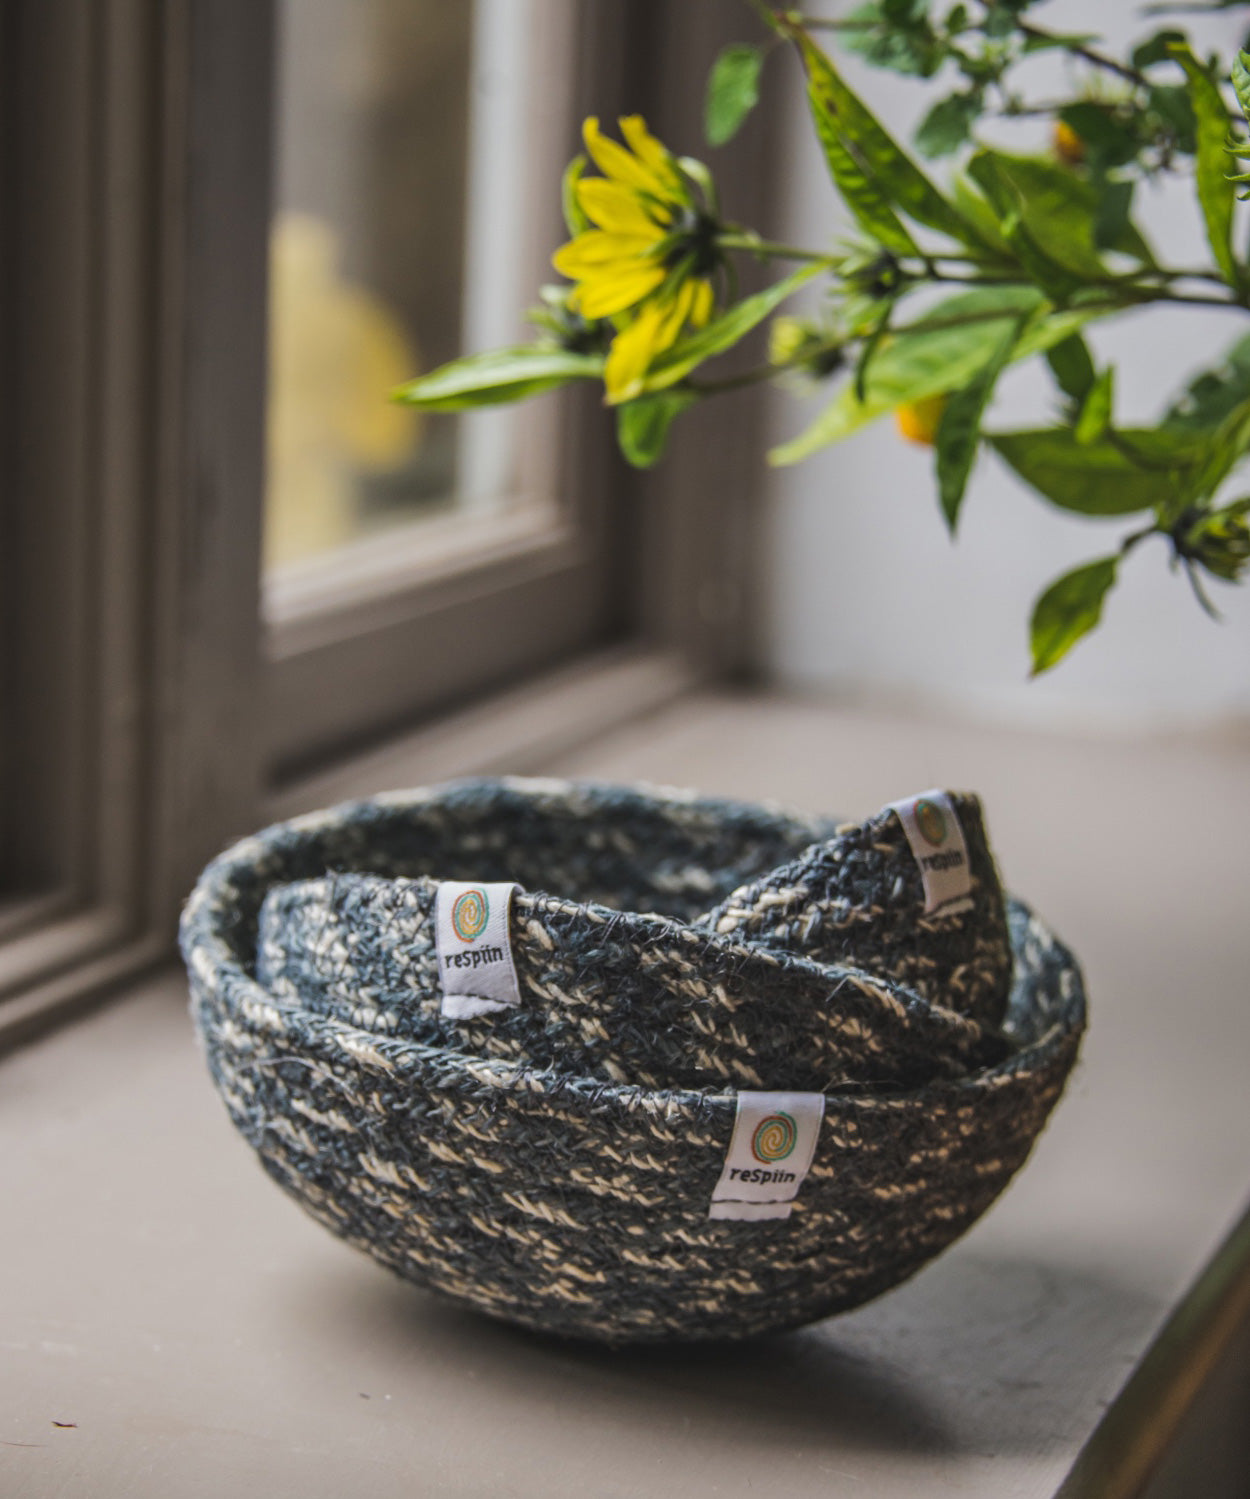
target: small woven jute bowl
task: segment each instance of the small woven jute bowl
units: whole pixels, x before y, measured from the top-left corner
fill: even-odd
[[[271,1175],[320,1222],[405,1278],[482,1311],[537,1330],[616,1343],[744,1337],[798,1326],[862,1303],[904,1280],[969,1228],[1024,1161],[1071,1071],[1085,1021],[1084,990],[1076,961],[1021,902],[1007,906],[1015,972],[1004,1023],[990,1038],[968,1020],[871,975],[748,944],[699,925],[699,914],[832,832],[832,825],[758,807],[645,788],[502,780],[395,794],[296,819],[236,844],[206,869],[184,912],[182,939],[197,1027],[227,1111]],[[460,1026],[439,1017],[432,956],[432,896],[438,879],[517,881],[511,932],[526,1016]],[[786,1220],[724,1221],[707,1216],[734,1127],[738,1087],[823,1091],[826,1105],[811,1169]],[[349,888],[337,986],[306,993],[297,968],[265,986],[257,978],[263,914],[281,917],[288,887],[329,877]],[[354,941],[360,875],[394,882],[394,915],[413,977],[409,995],[352,992]],[[625,1034],[610,1052],[565,1044],[570,1036],[602,1033],[605,1013]]]

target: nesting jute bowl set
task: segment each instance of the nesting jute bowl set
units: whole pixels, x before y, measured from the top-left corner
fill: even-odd
[[[975,796],[931,791],[848,826],[657,788],[506,779],[469,781],[355,802],[278,825],[231,848],[206,869],[185,910],[181,933],[198,1033],[228,1113],[271,1175],[321,1223],[402,1276],[464,1304],[533,1329],[615,1343],[736,1338],[791,1328],[858,1305],[904,1280],[969,1228],[1026,1159],[1071,1070],[1086,1019],[1082,976],[1072,956],[1022,902],[1004,896]]]

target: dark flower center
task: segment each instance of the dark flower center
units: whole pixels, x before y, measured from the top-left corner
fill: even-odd
[[[702,277],[710,275],[720,263],[721,255],[717,245],[720,226],[717,220],[694,207],[684,207],[674,215],[672,223],[673,247],[665,257],[666,268],[692,259],[690,275]]]

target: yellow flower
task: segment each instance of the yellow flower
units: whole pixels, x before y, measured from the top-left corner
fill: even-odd
[[[935,444],[939,425],[949,399],[944,393],[901,404],[895,408],[896,424],[901,436],[914,443],[930,446]]]
[[[606,396],[611,405],[639,396],[648,368],[657,356],[675,343],[685,328],[703,326],[712,315],[715,299],[712,277],[721,259],[714,240],[720,225],[695,198],[689,182],[665,147],[649,133],[639,115],[619,120],[626,147],[603,134],[595,118],[586,119],[583,133],[588,153],[604,176],[579,180],[574,189],[578,204],[590,225],[557,251],[552,260],[556,270],[576,282],[568,305],[587,319],[611,319],[617,328],[605,365]]]
[[[786,378],[795,377],[801,382],[824,379],[841,369],[845,362],[844,339],[828,318],[817,322],[786,315],[778,315],[770,324],[768,352],[770,363],[778,367]]]
[[[770,363],[780,366],[788,365],[800,357],[807,349],[811,336],[808,326],[800,319],[785,314],[774,318],[770,327],[768,352]]]
[[[1085,161],[1086,151],[1084,140],[1065,122],[1061,120],[1055,123],[1052,134],[1052,145],[1057,156],[1068,166],[1080,166]]]
[[[362,527],[361,484],[363,475],[400,473],[411,460],[421,435],[421,416],[387,401],[384,395],[420,363],[398,310],[343,270],[340,237],[330,221],[285,211],[276,218],[271,241],[270,370],[267,440],[266,565],[278,565],[331,550],[357,537]]]

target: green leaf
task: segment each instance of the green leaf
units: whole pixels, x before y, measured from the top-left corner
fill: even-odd
[[[1233,65],[1231,77],[1238,102],[1244,116],[1250,121],[1250,53],[1241,50]]]
[[[887,199],[844,143],[831,117],[813,107],[813,116],[827,165],[836,188],[862,229],[875,241],[896,256],[914,256],[919,254],[918,246],[891,207]]]
[[[927,17],[928,0],[870,0],[856,8],[846,17],[856,27],[843,33],[842,42],[848,49],[862,56],[873,65],[908,76],[930,77],[940,68],[949,51],[940,41]]]
[[[1044,311],[1045,299],[1032,287],[1006,286],[973,291],[948,299],[911,325],[898,329],[875,353],[865,373],[862,400],[851,381],[842,387],[829,405],[802,434],[769,454],[770,463],[784,465],[799,461],[820,448],[845,437],[899,405],[956,390],[977,376],[995,355],[1002,338],[1019,327],[1022,318]]]
[[[978,92],[952,94],[936,102],[927,113],[915,133],[914,139],[918,150],[926,157],[935,158],[951,154],[968,141],[973,125],[982,111],[983,102]]]
[[[1107,367],[1096,379],[1087,394],[1073,432],[1076,443],[1086,447],[1100,441],[1106,434],[1111,424],[1114,394],[1114,367]]]
[[[992,163],[997,185],[1004,185],[1014,191],[1014,200],[1005,196],[1003,200],[1017,211],[1033,242],[1047,259],[1082,278],[1096,280],[1106,275],[1104,265],[1094,246],[1094,220],[1097,204],[1091,188],[1070,170],[1054,162],[1038,158],[1017,157],[982,150],[969,166],[975,179],[985,185],[987,166]],[[992,204],[996,198],[987,190]]]
[[[1062,659],[1076,643],[1099,624],[1106,596],[1117,580],[1118,557],[1111,556],[1085,564],[1061,576],[1042,593],[1035,604],[1030,625],[1032,675],[1036,676],[1050,669]]]
[[[985,248],[976,231],[899,146],[855,94],[846,85],[828,57],[799,27],[787,25],[787,30],[798,47],[807,72],[809,103],[823,142],[827,135],[836,136],[867,178],[874,183],[887,200],[913,220],[967,245]]]
[[[768,317],[780,304],[815,276],[827,270],[824,265],[813,263],[802,267],[784,279],[736,304],[698,331],[682,340],[660,355],[651,365],[644,381],[644,390],[650,392],[667,388],[676,384],[701,363],[729,349]]]
[[[1172,27],[1158,31],[1135,47],[1131,54],[1132,65],[1138,69],[1143,69],[1160,62],[1170,59],[1170,44],[1175,43],[1186,44],[1186,34]]]
[[[1134,185],[1133,181],[1104,179],[1098,185],[1099,195],[1093,226],[1093,243],[1098,250],[1113,250],[1119,248],[1127,234],[1135,234],[1130,219]]]
[[[984,35],[995,40],[1005,39],[1014,32],[1018,24],[1018,13],[1022,6],[1007,0],[1007,4],[991,3],[985,6],[987,13],[981,25]]]
[[[1221,364],[1194,377],[1183,394],[1168,411],[1163,420],[1164,426],[1194,431],[1214,430],[1237,407],[1250,398],[1250,335],[1245,335],[1228,349]]]
[[[904,402],[948,392],[975,376],[992,355],[999,334],[1012,325],[1022,327],[1011,355],[1012,363],[1046,351],[1109,310],[1104,307],[1055,310],[1035,287],[1008,285],[969,292],[943,302],[912,324],[896,330],[897,338],[874,357],[872,378],[867,379],[862,400],[851,383],[841,388],[831,403],[802,434],[768,454],[771,465],[786,465],[802,460],[821,447],[840,440]]]
[[[1108,315],[1115,309],[1107,304],[1095,305],[1082,305],[1079,301],[1062,309],[1047,310],[1035,316],[1024,328],[1013,356],[1014,361],[1021,361],[1038,353],[1045,353],[1096,319]]]
[[[1241,51],[1234,63],[1231,78],[1242,114],[1250,123],[1250,53]],[[1240,164],[1250,157],[1250,146],[1230,140],[1226,142],[1226,150],[1236,163]],[[1229,181],[1235,185],[1244,185],[1250,182],[1250,173],[1229,173]],[[1239,200],[1244,201],[1250,196],[1250,187],[1246,192],[1238,194]]]
[[[970,164],[970,172],[985,190],[990,202],[997,208],[996,197],[1017,212],[1038,247],[1051,261],[1085,278],[1098,279],[1106,272],[1093,243],[1093,224],[1096,202],[1091,188],[1071,170],[1051,160],[1010,155],[982,149]],[[1003,187],[1010,189],[1012,196],[1003,193]]]
[[[732,139],[758,101],[760,75],[764,54],[756,47],[744,44],[735,44],[727,47],[717,56],[709,76],[704,109],[704,132],[709,145],[722,146]]]
[[[1238,583],[1250,565],[1250,527],[1246,519],[1250,511],[1250,496],[1216,510],[1203,513],[1186,531],[1183,537],[1184,555],[1216,577],[1230,583]]]
[[[1067,262],[1055,259],[1038,240],[1025,216],[1030,206],[1021,189],[1007,171],[1004,158],[989,150],[981,150],[968,163],[969,175],[982,190],[996,215],[1000,232],[1015,257],[1028,275],[1052,300],[1065,301],[1083,282],[1093,278],[1089,272],[1074,269],[1071,263],[1076,246],[1069,247]],[[1100,265],[1092,276],[1102,275]]]
[[[1228,158],[1225,148],[1228,125],[1226,109],[1218,87],[1187,46],[1173,45],[1170,52],[1186,71],[1197,127],[1196,175],[1198,196],[1203,213],[1207,236],[1216,264],[1230,287],[1241,289],[1243,273],[1233,252],[1232,239],[1235,198],[1235,188],[1227,176]]]
[[[575,236],[591,228],[591,222],[581,207],[575,189],[587,166],[587,157],[583,154],[579,154],[570,161],[562,176],[561,191],[562,212],[569,235]]]
[[[1056,161],[1043,157],[1019,156],[983,150],[977,157],[991,159],[997,180],[1013,188],[1020,217],[1040,250],[1052,261],[1087,279],[1098,279],[1107,274],[1096,244],[1099,215],[1105,212],[1104,194],[1092,183]],[[1154,257],[1142,235],[1127,219],[1127,205],[1122,205],[1125,211],[1118,227],[1105,246],[1152,265]]]
[[[455,360],[396,389],[391,396],[395,401],[429,410],[452,411],[519,400],[565,384],[570,380],[601,377],[604,363],[601,355],[580,354],[537,344],[496,350]]]
[[[1114,104],[1080,100],[1062,107],[1057,117],[1075,132],[1086,146],[1090,165],[1100,172],[1132,163],[1137,157],[1142,144],[1132,123],[1121,117]]]
[[[1207,440],[1183,433],[1166,433],[1152,428],[1112,432],[1085,446],[1069,428],[986,434],[991,445],[1024,480],[1058,508],[1089,516],[1111,516],[1137,513],[1174,503],[1177,495],[1191,492],[1209,445]]]
[[[617,408],[617,437],[620,450],[630,464],[639,468],[649,468],[663,455],[671,425],[676,416],[699,399],[697,393],[688,389],[676,388],[668,391],[647,395],[623,404]]]
[[[1083,402],[1095,380],[1095,368],[1087,345],[1079,334],[1072,334],[1049,349],[1046,356],[1055,379],[1061,391],[1075,402]]]
[[[1041,52],[1081,46],[1087,46],[1100,40],[1099,34],[1049,34],[1027,36],[1022,52],[1026,55],[1032,55]]]
[[[1186,155],[1193,155],[1196,150],[1196,122],[1192,103],[1187,85],[1152,85],[1147,93],[1148,108],[1170,132],[1174,138],[1177,151]],[[1154,128],[1153,122],[1147,122]]]
[[[864,402],[868,372],[872,359],[888,336],[895,305],[894,301],[888,301],[883,304],[880,316],[863,342],[856,362],[851,384],[857,400]]]
[[[1244,401],[1232,409],[1213,433],[1207,436],[1204,442],[1204,460],[1195,479],[1194,492],[1197,497],[1204,498],[1210,496],[1250,450],[1250,401]],[[1174,513],[1180,512],[1174,506]]]
[[[1009,361],[1017,339],[1019,326],[1017,322],[1002,333],[997,347],[979,373],[963,387],[952,393],[942,414],[936,434],[936,470],[941,508],[951,535],[956,533],[959,513],[980,442],[980,423],[999,377]]]
[[[997,218],[981,193],[963,171],[953,177],[951,184],[951,196],[962,216],[974,226],[981,243],[987,247],[989,255],[1001,260],[1010,260],[1011,252],[999,229]]]

